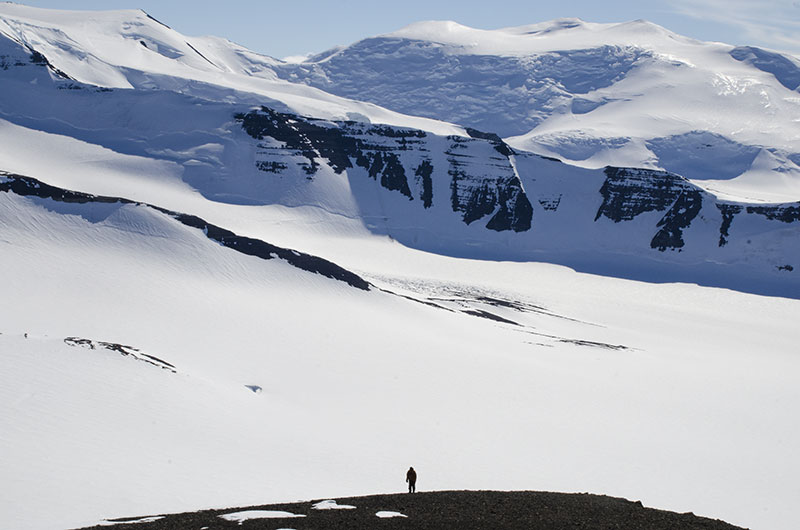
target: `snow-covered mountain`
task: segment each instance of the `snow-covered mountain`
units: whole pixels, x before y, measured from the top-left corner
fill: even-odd
[[[185,37],[140,11],[89,12],[50,11],[0,3],[0,269],[4,274],[0,326],[0,475],[7,478],[0,499],[0,527],[67,529],[109,517],[403,489],[403,473],[411,463],[420,471],[420,487],[590,491],[640,499],[648,505],[718,517],[740,525],[791,529],[798,465],[792,454],[799,438],[795,321],[800,314],[799,204],[748,202],[655,167],[582,167],[541,155],[537,147],[470,126],[405,114],[282,78],[311,64],[292,66],[217,38]],[[546,32],[555,50],[568,27]],[[589,58],[565,52],[563,68]],[[759,63],[761,50],[731,64]]]
[[[753,47],[737,47],[688,39],[644,20],[617,24],[594,24],[575,19],[563,20],[491,31],[469,28],[453,22],[425,22],[314,56],[299,64],[276,65],[272,68],[282,78],[302,82],[342,96],[371,102],[408,114],[431,117],[498,134],[515,147],[559,158],[585,167],[626,166],[661,169],[677,173],[718,194],[725,193],[736,199],[775,202],[800,199],[800,59]]]

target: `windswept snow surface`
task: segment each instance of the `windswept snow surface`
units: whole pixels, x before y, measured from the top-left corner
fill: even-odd
[[[70,202],[0,191],[0,268],[4,277],[0,315],[0,528],[62,530],[120,517],[404,490],[404,470],[413,463],[425,489],[467,489],[586,491],[636,499],[654,507],[715,517],[746,527],[795,530],[800,438],[797,335],[800,301],[686,284],[651,284],[591,275],[545,263],[461,259],[411,248],[414,235],[437,243],[437,226],[448,244],[514,246],[516,233],[493,233],[436,210],[427,219],[383,188],[320,163],[320,174],[309,181],[299,170],[285,178],[256,170],[255,142],[232,117],[270,99],[327,120],[350,112],[464,138],[461,127],[410,118],[259,75],[224,74],[180,43],[189,42],[213,63],[234,64],[199,41],[182,39],[138,11],[80,17],[2,3],[3,40],[0,110],[0,171],[25,174],[52,186],[145,203],[195,216],[228,230],[333,261],[373,283],[368,291],[292,266],[288,261],[248,255],[218,243],[160,209],[129,202]],[[755,243],[744,257],[760,264],[765,249],[797,246],[794,226],[775,219],[777,229],[760,238],[755,221],[742,224]],[[569,182],[568,190],[582,190],[577,174],[602,185],[602,173],[520,156],[543,171],[541,182]],[[603,198],[584,189],[566,211],[593,216]],[[81,60],[75,44],[100,25],[109,40]],[[170,72],[151,48],[164,43],[183,54]],[[52,51],[52,69],[31,60],[29,45]],[[53,67],[72,76],[105,76],[94,86],[59,78]],[[642,228],[633,224],[621,239],[637,237]],[[498,152],[485,142],[472,153]],[[435,137],[430,145],[466,141]],[[2,186],[17,177],[1,174]]]

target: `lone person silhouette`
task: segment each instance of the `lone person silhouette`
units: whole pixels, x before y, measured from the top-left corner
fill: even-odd
[[[409,493],[415,493],[416,489],[416,484],[417,476],[416,472],[413,467],[410,467],[408,471],[407,470],[406,480],[408,484],[409,489]]]

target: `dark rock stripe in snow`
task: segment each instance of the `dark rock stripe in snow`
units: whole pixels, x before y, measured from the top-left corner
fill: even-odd
[[[767,219],[780,221],[785,223],[800,222],[800,201],[799,203],[789,204],[784,204],[764,206],[747,206],[747,212],[765,216]]]
[[[723,247],[727,244],[729,235],[729,230],[734,217],[734,216],[742,211],[743,207],[739,205],[721,203],[716,205],[722,214],[723,220],[720,229],[719,247]]]
[[[137,202],[123,198],[99,196],[67,190],[48,185],[34,178],[0,172],[0,192],[10,192],[22,196],[31,196],[68,203],[86,204],[90,203],[121,204],[135,204],[147,207],[168,215],[184,225],[204,231],[208,238],[241,253],[265,259],[279,258],[300,269],[344,282],[359,289],[369,290],[369,283],[357,275],[323,258],[276,246],[260,240],[238,235],[228,230],[209,223],[196,216],[172,211],[149,204]]]
[[[669,248],[674,249],[679,249],[684,246],[682,235],[684,229],[688,228],[694,219],[700,212],[702,208],[702,194],[696,190],[689,190],[680,194],[670,209],[656,225],[661,228],[651,241],[651,247],[663,251]]]
[[[64,343],[70,346],[77,347],[84,347],[92,350],[103,349],[118,353],[124,356],[129,356],[141,361],[151,364],[162,369],[177,373],[175,366],[157,357],[143,353],[139,349],[129,346],[120,344],[101,341],[94,341],[89,339],[74,337],[68,337],[64,339]]]

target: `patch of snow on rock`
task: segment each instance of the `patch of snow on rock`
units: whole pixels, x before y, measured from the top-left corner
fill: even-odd
[[[407,516],[401,513],[392,511],[380,511],[376,513],[376,516],[380,518],[388,518],[403,517],[403,518],[407,517]]]
[[[305,515],[282,511],[250,510],[220,515],[219,517],[229,521],[240,522],[252,519],[275,518],[299,518],[306,517]]]
[[[122,524],[130,524],[147,523],[156,521],[165,518],[162,516],[153,516],[151,517],[146,517],[138,519],[133,520],[117,521],[104,521],[97,526],[112,526]]]
[[[357,507],[350,505],[339,505],[336,500],[325,500],[320,502],[313,505],[312,508],[318,510],[329,510],[350,509],[354,509]]]

